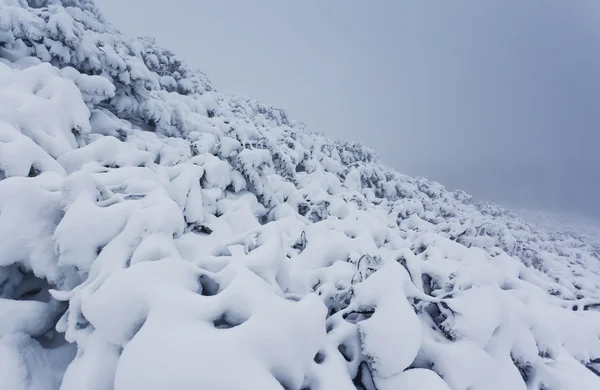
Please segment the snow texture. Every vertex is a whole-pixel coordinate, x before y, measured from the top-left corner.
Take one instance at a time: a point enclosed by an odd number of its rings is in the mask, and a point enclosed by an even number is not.
[[[334,142],[290,119],[284,111],[237,94],[217,92],[204,74],[190,69],[151,38],[128,39],[107,23],[91,0],[0,0],[0,388],[10,390],[284,389],[289,390],[591,390],[600,389],[600,248],[595,240],[570,231],[562,233],[536,226],[493,204],[479,204],[462,191],[449,192],[436,182],[404,176],[381,164],[373,151],[356,143]]]

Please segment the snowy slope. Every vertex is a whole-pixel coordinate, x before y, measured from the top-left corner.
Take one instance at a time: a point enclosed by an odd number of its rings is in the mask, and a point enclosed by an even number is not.
[[[373,151],[355,143],[334,142],[289,119],[285,112],[240,95],[218,93],[203,73],[191,70],[149,38],[129,39],[105,22],[95,5],[89,0],[0,0],[0,389],[120,390],[185,389],[437,390],[600,389],[600,249],[581,236],[538,228],[492,204],[477,204],[463,191],[448,192],[440,184],[404,176],[381,164]]]

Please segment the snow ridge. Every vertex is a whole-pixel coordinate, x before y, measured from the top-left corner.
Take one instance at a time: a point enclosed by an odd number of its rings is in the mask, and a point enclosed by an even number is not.
[[[4,389],[116,390],[157,389],[214,389],[409,390],[600,389],[600,249],[582,236],[539,228],[494,205],[477,203],[462,191],[449,192],[436,182],[404,176],[381,164],[373,151],[355,143],[334,142],[290,119],[286,112],[238,94],[218,93],[204,74],[190,69],[151,38],[129,39],[105,22],[92,0],[0,0],[0,387]]]

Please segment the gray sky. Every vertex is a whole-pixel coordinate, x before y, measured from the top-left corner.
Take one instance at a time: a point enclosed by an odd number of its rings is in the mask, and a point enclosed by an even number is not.
[[[424,176],[452,188],[461,188],[480,198],[523,207],[546,208],[600,218],[600,0],[487,0],[427,1],[377,0],[369,1],[315,0],[293,1],[271,0],[178,0],[149,2],[141,0],[95,0],[110,21],[128,35],[154,35],[162,46],[169,48],[191,65],[205,71],[219,90],[237,91],[287,110],[291,116],[306,123],[311,130],[325,133],[334,138],[359,141],[374,148],[386,163],[403,173]]]

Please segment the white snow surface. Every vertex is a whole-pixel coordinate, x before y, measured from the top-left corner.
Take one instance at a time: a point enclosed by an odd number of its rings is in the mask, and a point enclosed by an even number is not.
[[[203,73],[194,71],[149,38],[129,39],[105,22],[95,5],[89,0],[0,0],[0,388],[8,390],[299,389],[308,390],[593,390],[600,389],[600,249],[584,236],[540,228],[493,204],[479,204],[462,191],[449,192],[436,182],[404,176],[381,164],[373,151],[358,144],[331,141],[290,119],[285,112],[241,95],[217,92]]]

